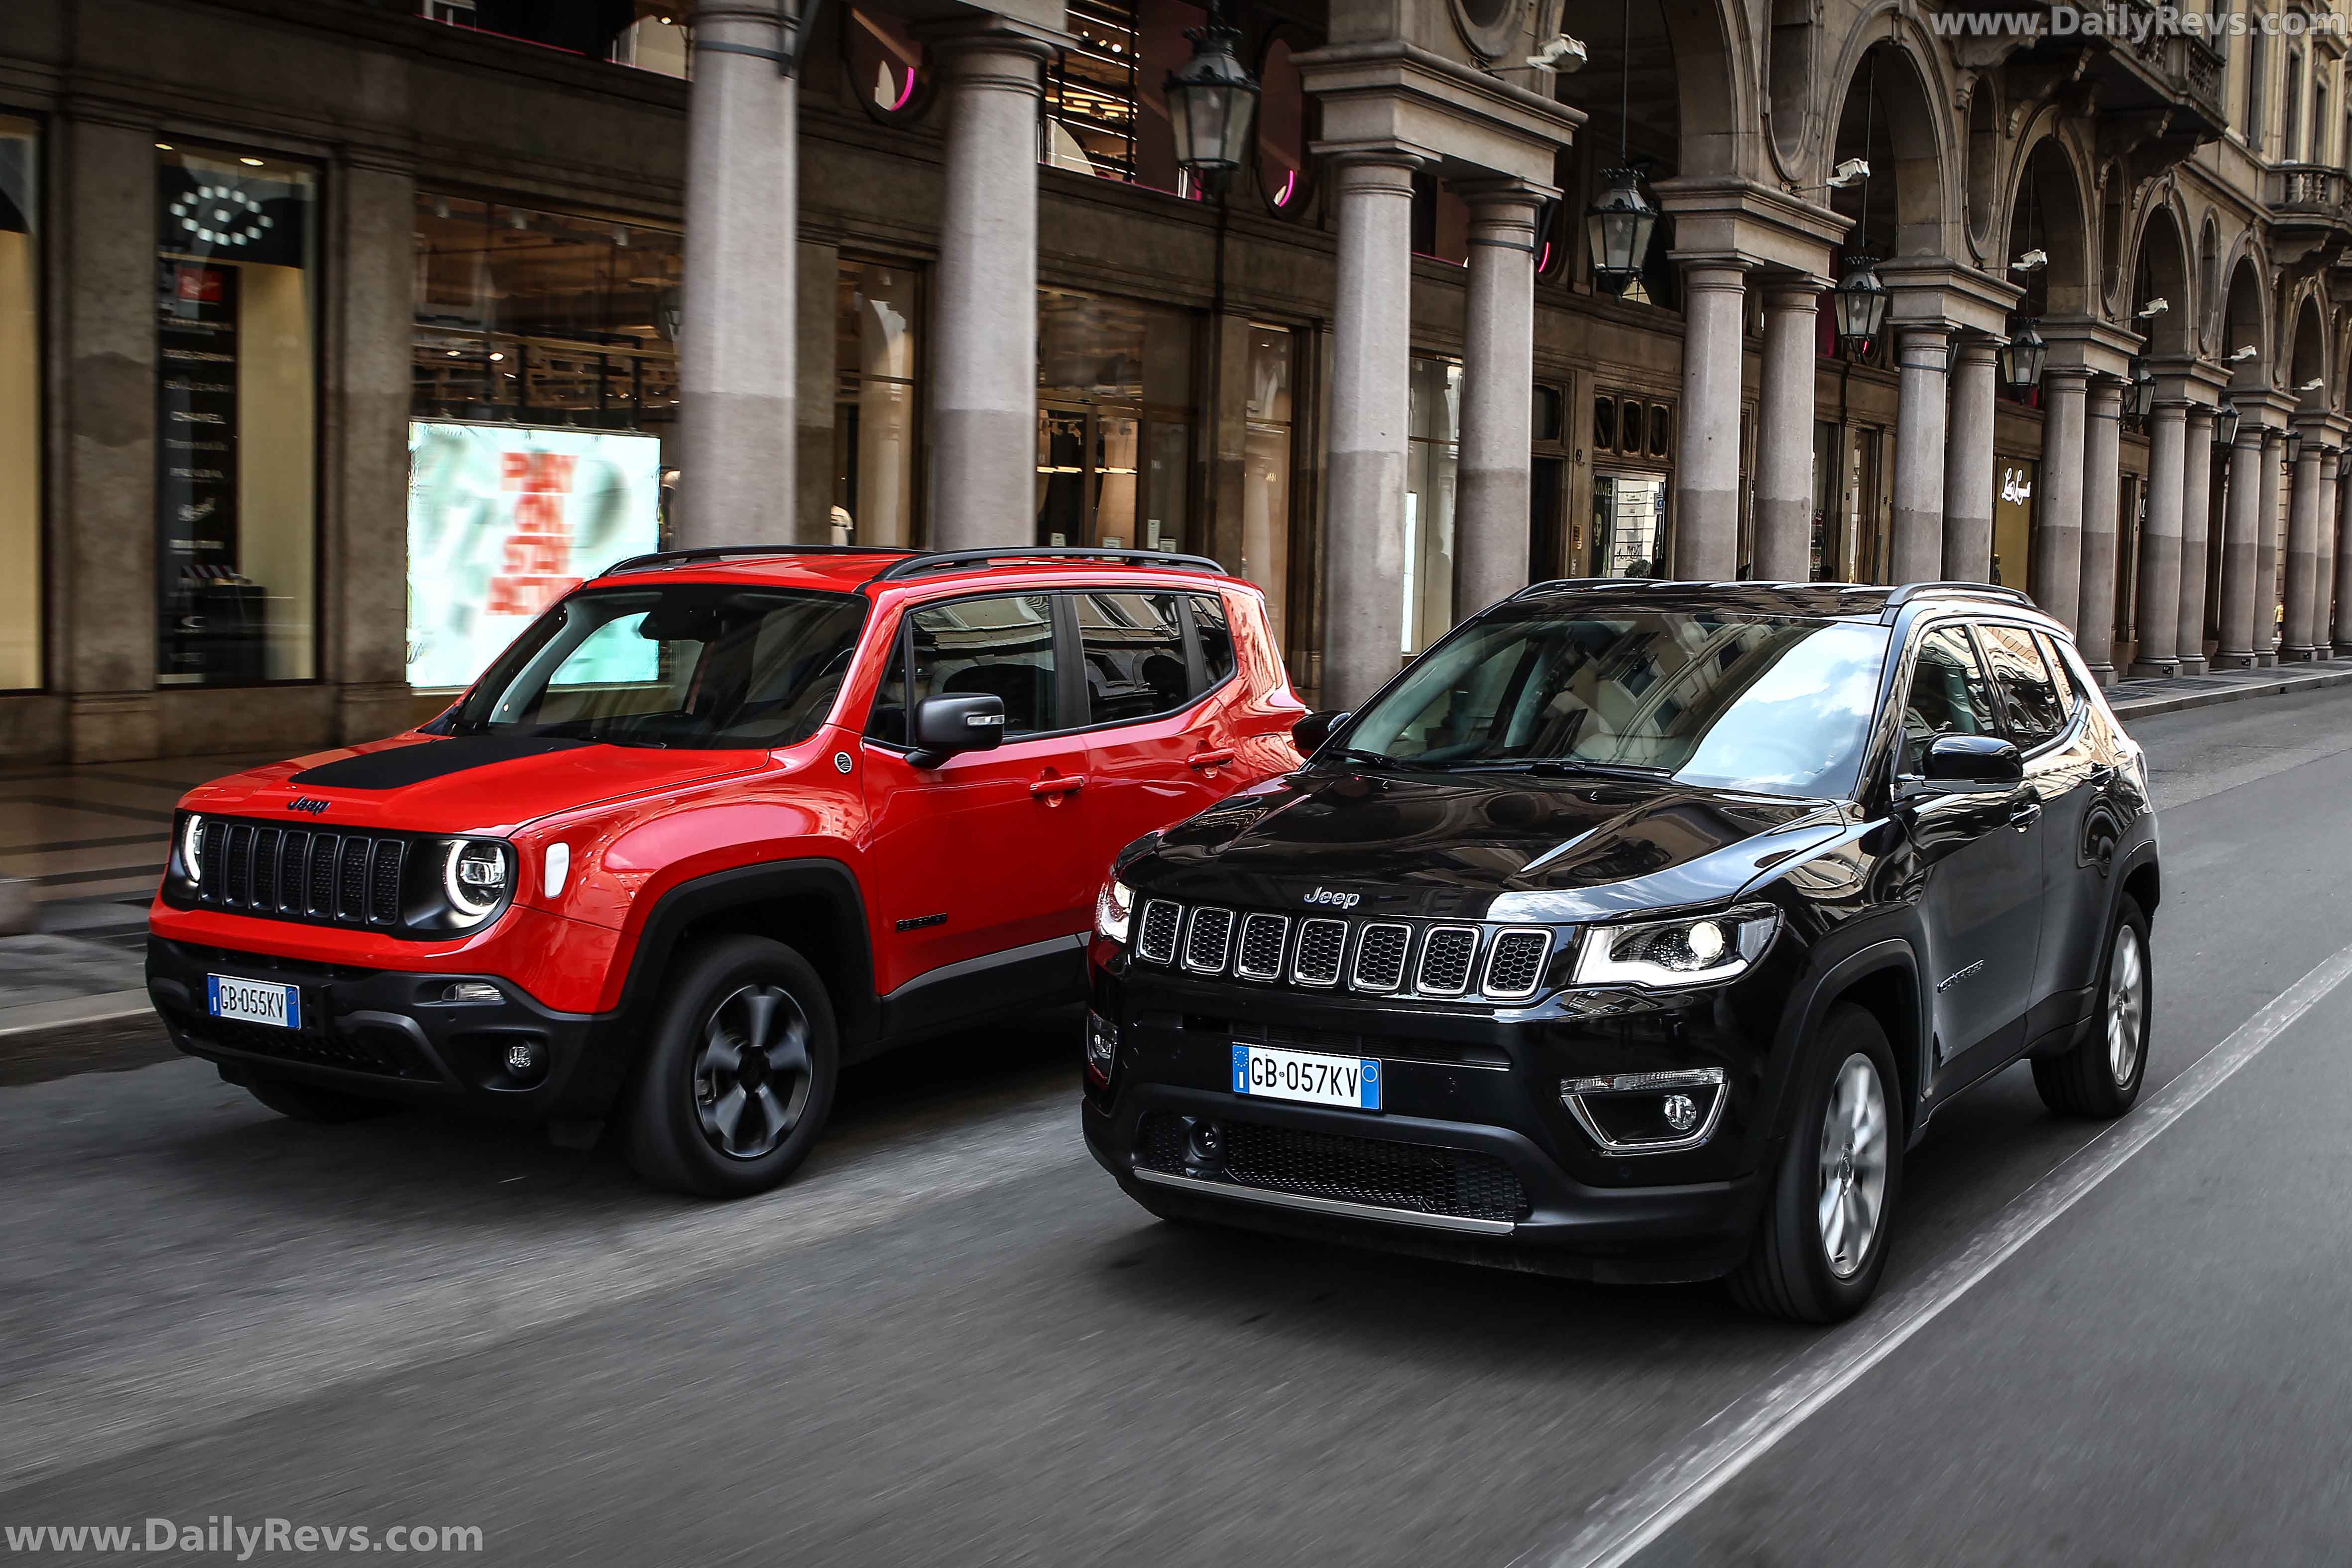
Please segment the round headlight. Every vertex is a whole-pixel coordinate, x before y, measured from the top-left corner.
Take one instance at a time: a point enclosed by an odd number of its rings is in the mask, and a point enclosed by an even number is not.
[[[455,916],[463,923],[477,921],[490,914],[507,896],[510,877],[510,862],[504,844],[488,840],[454,840],[448,846],[444,867],[444,890]]]
[[[184,824],[181,843],[181,859],[186,877],[192,881],[201,881],[201,847],[204,818],[201,814],[191,813]]]

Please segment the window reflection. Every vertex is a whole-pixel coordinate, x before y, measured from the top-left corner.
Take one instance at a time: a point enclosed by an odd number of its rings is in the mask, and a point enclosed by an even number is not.
[[[1462,367],[1454,361],[1415,357],[1410,365],[1406,512],[1403,653],[1411,654],[1430,644],[1450,628],[1453,618],[1454,538]]]
[[[917,542],[914,500],[919,394],[916,380],[918,302],[916,272],[905,266],[843,261],[836,284],[836,358],[835,542],[909,546]]]
[[[1194,318],[1192,312],[1068,290],[1039,290],[1039,400],[1036,456],[1037,543],[1181,551],[1188,549]]]
[[[37,127],[30,121],[0,115],[0,689],[38,687],[41,682],[41,569],[39,524],[41,485],[37,224],[39,211]]]
[[[1287,216],[1304,209],[1306,195],[1307,99],[1290,40],[1277,37],[1267,48],[1259,72],[1261,89],[1257,116],[1258,174],[1262,192],[1269,206]]]
[[[1293,333],[1284,329],[1255,324],[1250,330],[1249,391],[1245,412],[1241,575],[1264,588],[1277,647],[1284,647],[1289,546],[1289,502],[1292,454],[1292,376],[1295,353]]]
[[[867,110],[883,119],[915,116],[923,109],[923,47],[904,20],[886,13],[852,7],[842,31],[848,89]]]

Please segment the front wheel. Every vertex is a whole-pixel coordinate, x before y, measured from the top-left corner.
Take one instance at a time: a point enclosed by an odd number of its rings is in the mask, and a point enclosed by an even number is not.
[[[689,954],[665,991],[657,1032],[640,1068],[627,1135],[628,1158],[642,1176],[664,1186],[715,1197],[740,1197],[779,1185],[807,1158],[829,1114],[838,1072],[837,1032],[828,994],[814,969],[793,949],[765,939],[737,935],[715,942]]]
[[[1832,1008],[1811,1044],[1800,1057],[1799,1109],[1750,1252],[1728,1280],[1734,1298],[1751,1311],[1804,1321],[1829,1322],[1849,1318],[1869,1300],[1883,1271],[1896,1205],[1901,1163],[1901,1124],[1893,1114],[1899,1082],[1884,1030],[1872,1014],[1850,1004]]]
[[[2032,1058],[2035,1086],[2048,1109],[2062,1116],[2110,1121],[2127,1112],[2136,1101],[2144,1077],[2150,1026],[2152,975],[2147,918],[2134,899],[2123,896],[2109,939],[2099,994],[2099,1011],[2086,1037],[2062,1054]]]

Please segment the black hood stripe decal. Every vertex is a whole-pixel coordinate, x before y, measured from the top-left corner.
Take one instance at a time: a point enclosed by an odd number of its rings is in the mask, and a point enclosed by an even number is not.
[[[570,738],[467,736],[388,748],[351,756],[305,770],[291,776],[289,782],[296,786],[362,790],[394,790],[494,763],[577,748],[590,743]]]

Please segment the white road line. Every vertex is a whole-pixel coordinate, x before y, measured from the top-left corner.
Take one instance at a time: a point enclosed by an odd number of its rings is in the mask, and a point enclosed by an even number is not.
[[[1572,1525],[1516,1558],[1511,1568],[1617,1568],[1656,1540],[1768,1452],[1808,1417],[1896,1350],[2224,1082],[2352,974],[2352,947],[2346,947],[2314,968],[2139,1108],[2069,1157],[2021,1195],[1964,1251],[1823,1340],[1785,1367],[1769,1384],[1734,1402],[1696,1429],[1682,1447],[1650,1464]]]

